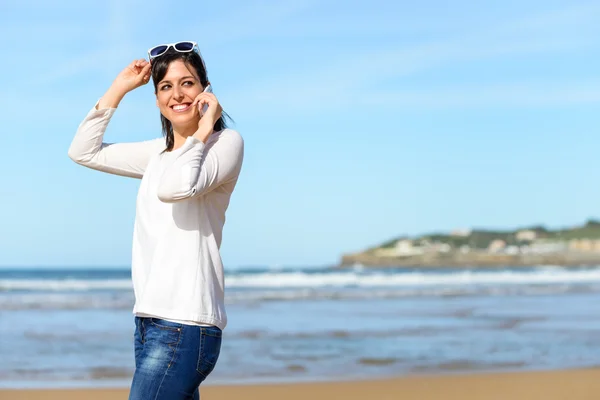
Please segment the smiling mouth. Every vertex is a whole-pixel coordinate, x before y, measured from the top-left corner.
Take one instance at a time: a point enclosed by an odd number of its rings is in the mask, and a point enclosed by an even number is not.
[[[190,109],[191,107],[191,103],[185,103],[183,104],[179,104],[171,106],[172,110],[177,113],[184,112]]]

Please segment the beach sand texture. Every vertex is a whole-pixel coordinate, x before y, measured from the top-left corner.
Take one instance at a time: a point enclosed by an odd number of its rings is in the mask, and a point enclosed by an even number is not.
[[[600,399],[600,369],[579,369],[575,370],[457,375],[431,376],[413,376],[393,379],[343,382],[216,386],[202,387],[201,396],[202,400],[321,400],[343,399],[348,400],[439,400],[583,400]],[[92,400],[105,400],[127,399],[128,389],[78,389],[76,390],[0,390],[0,400],[32,400],[36,399],[63,400],[87,399]]]

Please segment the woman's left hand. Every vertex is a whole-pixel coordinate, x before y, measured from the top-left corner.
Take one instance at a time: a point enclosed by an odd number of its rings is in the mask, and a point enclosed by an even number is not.
[[[200,119],[198,125],[198,130],[195,135],[207,136],[211,134],[214,126],[222,114],[222,108],[218,100],[214,94],[206,92],[202,92],[194,100],[191,107],[197,107],[196,110],[200,115]],[[202,110],[205,105],[209,105],[206,111],[203,115]]]

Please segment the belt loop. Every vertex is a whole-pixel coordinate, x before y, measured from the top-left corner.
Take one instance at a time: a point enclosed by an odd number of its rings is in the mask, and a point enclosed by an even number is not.
[[[140,322],[141,328],[140,330],[142,343],[146,342],[145,341],[145,325],[144,323],[145,319],[144,317],[140,317]]]

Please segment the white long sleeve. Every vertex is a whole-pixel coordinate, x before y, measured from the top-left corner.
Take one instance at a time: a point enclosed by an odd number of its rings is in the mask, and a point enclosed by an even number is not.
[[[151,157],[165,148],[165,140],[161,138],[145,141],[125,143],[104,143],[103,138],[108,124],[116,109],[110,108],[97,110],[95,106],[86,116],[80,124],[67,154],[72,160],[81,165],[97,170],[117,175],[141,179]]]

